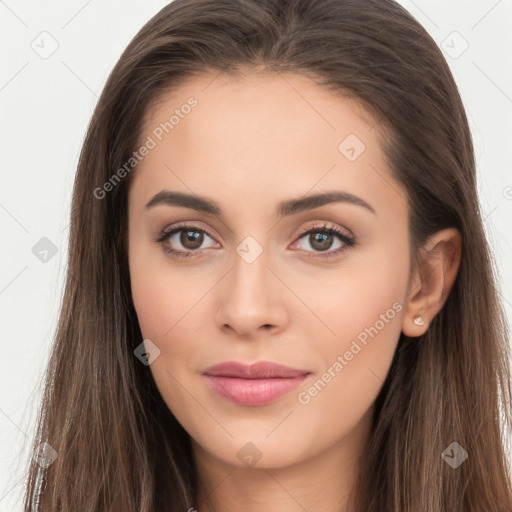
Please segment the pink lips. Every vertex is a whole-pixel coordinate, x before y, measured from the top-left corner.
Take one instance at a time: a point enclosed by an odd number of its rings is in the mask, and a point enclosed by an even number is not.
[[[310,372],[306,370],[296,369],[270,362],[264,361],[249,365],[234,361],[229,361],[211,367],[203,372],[211,388],[225,398],[241,405],[264,405],[289,392],[303,382]]]

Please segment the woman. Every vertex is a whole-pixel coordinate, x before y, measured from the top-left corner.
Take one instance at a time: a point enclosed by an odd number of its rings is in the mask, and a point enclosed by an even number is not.
[[[66,290],[48,376],[34,461],[27,486],[26,511],[280,510],[474,512],[512,510],[512,489],[502,434],[510,432],[510,374],[506,326],[497,295],[477,197],[473,147],[464,109],[450,70],[432,38],[404,9],[391,0],[175,0],[148,22],[128,46],[110,76],[92,118],[81,155],[74,189]]]

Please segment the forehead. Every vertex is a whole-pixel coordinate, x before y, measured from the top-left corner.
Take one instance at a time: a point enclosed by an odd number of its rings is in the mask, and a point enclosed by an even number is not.
[[[193,77],[159,97],[147,112],[144,122],[141,143],[151,138],[153,147],[137,166],[133,186],[144,200],[166,187],[189,192],[221,191],[225,198],[268,199],[280,190],[286,190],[286,198],[304,195],[310,190],[318,191],[346,186],[353,194],[371,196],[386,196],[384,179],[391,182],[379,141],[378,126],[373,116],[356,101],[330,91],[301,75],[277,73],[247,73],[234,76],[218,72]]]
[[[272,125],[277,129],[284,123],[287,131],[297,131],[297,126],[291,126],[286,124],[292,117],[311,124],[311,128],[317,128],[323,131],[336,131],[339,125],[336,113],[352,118],[345,121],[354,123],[357,117],[360,123],[374,127],[377,123],[374,118],[351,93],[352,98],[348,99],[348,92],[330,90],[318,84],[311,78],[300,74],[275,72],[258,72],[253,70],[229,74],[222,72],[210,71],[188,77],[161,94],[147,107],[142,132],[149,133],[163,121],[169,120],[173,113],[181,114],[181,110],[192,97],[197,101],[203,118],[214,115],[221,109],[233,119],[234,114],[238,113],[247,130],[264,119],[265,128],[270,129]],[[228,126],[222,119],[216,119],[216,124],[211,127],[217,131]]]

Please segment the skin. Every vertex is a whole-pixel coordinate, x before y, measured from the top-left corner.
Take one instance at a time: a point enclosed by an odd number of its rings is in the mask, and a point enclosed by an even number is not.
[[[192,95],[199,103],[138,163],[129,192],[129,261],[133,299],[143,336],[159,347],[160,354],[149,366],[162,397],[175,416],[191,436],[198,472],[205,489],[190,506],[200,510],[245,511],[349,510],[348,498],[368,436],[373,405],[388,372],[401,333],[420,337],[443,305],[456,276],[460,258],[460,234],[452,228],[438,232],[427,242],[419,268],[412,269],[409,255],[408,214],[405,189],[392,178],[380,148],[375,120],[354,101],[332,94],[301,75],[260,73],[255,70],[236,77],[215,73],[193,78],[162,98],[146,115],[142,141]],[[313,372],[296,390],[266,406],[242,406],[228,401],[208,388],[202,370],[229,359],[250,363],[264,359]],[[355,356],[306,404],[299,402],[298,393],[308,391],[349,348],[356,338],[396,304],[399,309]],[[275,209],[281,201],[331,190],[344,190],[366,201],[375,211],[339,201],[278,219]],[[219,205],[222,215],[200,212],[185,207],[162,204],[147,209],[145,205],[162,189],[205,196]],[[183,221],[208,230],[199,249],[180,243],[180,232],[165,245],[192,255],[174,260],[156,240],[163,230]],[[326,223],[356,237],[358,244],[329,259],[328,254],[345,244],[333,234],[323,253],[308,234],[299,238],[300,231]],[[352,162],[337,147],[350,134],[356,134],[367,148]],[[252,236],[264,252],[250,264],[235,251],[247,236]],[[242,448],[242,454],[259,454],[261,458],[251,466],[236,455]],[[413,317],[421,312],[425,325],[414,325]]]

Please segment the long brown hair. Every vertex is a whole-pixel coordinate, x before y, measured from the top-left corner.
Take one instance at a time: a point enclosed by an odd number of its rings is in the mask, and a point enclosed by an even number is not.
[[[235,73],[254,67],[306,75],[322,86],[358,100],[375,116],[390,170],[403,186],[408,198],[411,248],[416,256],[428,236],[445,227],[456,227],[462,235],[462,254],[458,275],[445,305],[420,339],[401,335],[389,374],[377,399],[370,437],[355,494],[359,512],[511,512],[512,488],[505,447],[511,431],[511,382],[507,325],[498,297],[490,250],[485,237],[476,188],[475,165],[471,135],[461,98],[447,63],[432,38],[409,13],[392,0],[174,0],[148,22],[129,44],[111,73],[94,112],[81,153],[73,192],[67,280],[33,449],[46,441],[59,455],[48,467],[32,462],[26,489],[25,510],[94,512],[116,510],[126,512],[185,511],[194,506],[198,483],[189,437],[162,400],[148,369],[132,353],[143,340],[132,303],[127,258],[127,191],[134,171],[100,199],[95,194],[130,157],[140,141],[143,119],[153,101],[188,78],[209,71]],[[455,441],[468,452],[468,459],[455,470],[441,458],[442,452]]]

